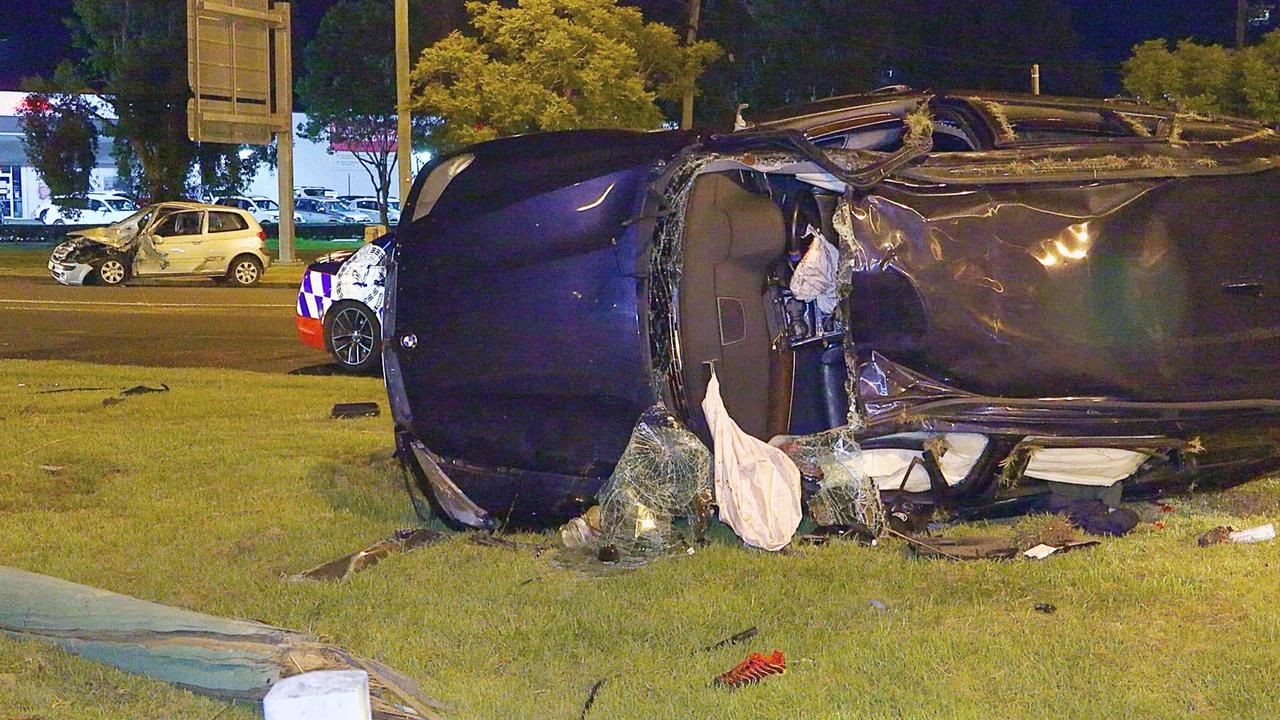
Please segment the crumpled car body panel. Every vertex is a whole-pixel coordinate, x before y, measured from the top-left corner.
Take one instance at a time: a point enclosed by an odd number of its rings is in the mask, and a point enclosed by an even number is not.
[[[790,421],[793,434],[826,430],[852,405],[866,425],[857,434],[865,453],[904,440],[928,455],[921,433],[977,433],[989,439],[963,480],[932,483],[928,498],[963,508],[1025,503],[1027,493],[1011,492],[1037,449],[1100,448],[1139,451],[1149,458],[1125,484],[1126,491],[1161,492],[1200,482],[1234,483],[1280,466],[1280,297],[1274,278],[1280,276],[1280,143],[1269,137],[1194,145],[1151,138],[1096,147],[1065,145],[895,157],[843,180],[839,170],[867,154],[862,149],[815,159],[810,174],[827,193],[844,181],[853,237],[844,260],[855,266],[844,293],[845,344],[821,347],[822,363],[796,367],[791,408],[810,408]],[[499,523],[555,520],[579,513],[614,468],[638,416],[659,400],[687,419],[700,398],[684,398],[663,367],[678,368],[681,349],[667,321],[679,312],[672,285],[654,288],[656,228],[676,212],[667,183],[703,158],[725,159],[734,167],[779,166],[815,149],[790,129],[701,138],[683,134],[588,131],[521,136],[467,148],[476,158],[453,178],[428,216],[414,220],[413,203],[406,207],[388,270],[383,362],[402,462],[413,463],[415,441],[431,453],[431,470]],[[844,407],[830,401],[831,372],[851,380]],[[850,121],[823,111],[823,128]],[[446,155],[419,174],[416,191]],[[902,107],[928,98],[912,95]]]

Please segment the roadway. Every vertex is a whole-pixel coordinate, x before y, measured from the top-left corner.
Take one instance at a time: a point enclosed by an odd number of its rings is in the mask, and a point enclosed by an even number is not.
[[[50,279],[30,276],[0,276],[0,359],[60,359],[96,363],[170,367],[211,367],[273,372],[325,372],[332,369],[326,355],[299,342],[293,325],[297,289],[288,286],[244,288],[221,287],[207,281],[134,284],[124,287],[66,287]]]

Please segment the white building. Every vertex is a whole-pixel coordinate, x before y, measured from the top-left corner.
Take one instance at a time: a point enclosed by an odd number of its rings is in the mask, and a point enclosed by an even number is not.
[[[29,163],[22,142],[22,136],[17,110],[27,94],[20,92],[0,91],[0,217],[31,218],[38,207],[49,198],[49,190]],[[338,195],[374,195],[374,186],[353,154],[348,152],[330,152],[327,144],[308,141],[298,136],[295,129],[306,120],[304,115],[295,113],[293,117],[294,137],[294,182],[296,187],[315,186],[330,188]],[[100,141],[97,154],[97,165],[91,174],[91,190],[117,190],[118,174],[109,141]],[[274,169],[264,166],[247,188],[246,194],[264,196],[278,201],[277,175]],[[415,171],[431,157],[426,152],[415,155]],[[398,194],[393,179],[392,196]],[[174,120],[185,125],[185,117]]]

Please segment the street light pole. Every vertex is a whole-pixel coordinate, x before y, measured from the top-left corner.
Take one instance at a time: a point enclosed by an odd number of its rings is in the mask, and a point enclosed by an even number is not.
[[[402,208],[408,203],[411,184],[412,132],[410,107],[408,8],[408,0],[395,0],[396,67],[397,113],[397,157],[399,184],[399,199]]]

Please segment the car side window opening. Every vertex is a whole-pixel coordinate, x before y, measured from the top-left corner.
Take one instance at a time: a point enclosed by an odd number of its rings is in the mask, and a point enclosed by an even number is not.
[[[154,231],[155,235],[162,237],[169,237],[201,234],[202,212],[196,211],[173,212],[161,220]]]
[[[229,232],[247,229],[248,225],[240,215],[235,213],[214,211],[209,214],[209,233]]]

